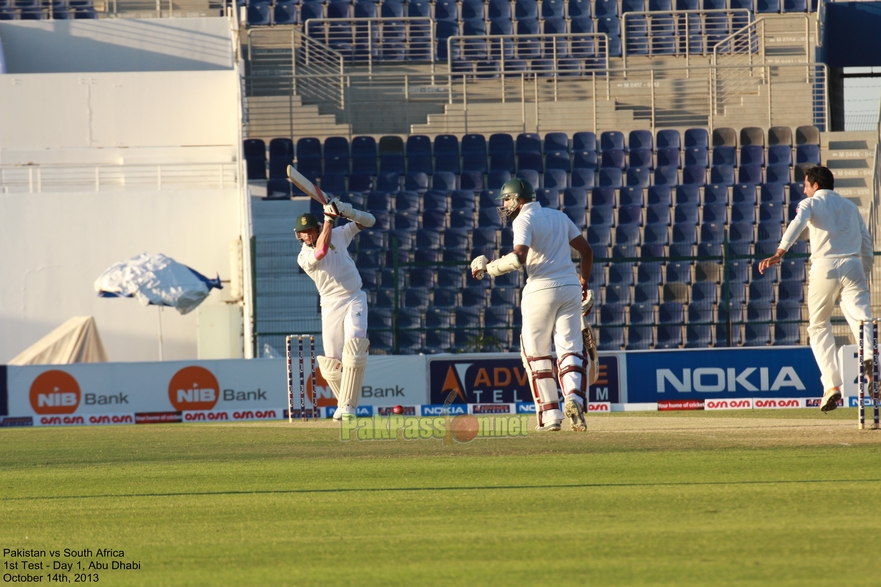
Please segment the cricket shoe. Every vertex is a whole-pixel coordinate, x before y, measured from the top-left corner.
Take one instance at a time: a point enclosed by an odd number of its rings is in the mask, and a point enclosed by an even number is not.
[[[561,430],[561,420],[546,420],[542,426],[536,426],[535,430],[545,432],[555,432]]]
[[[357,418],[357,411],[353,406],[349,405],[345,405],[338,409],[335,413],[335,417],[338,412],[340,415],[340,419],[349,420]]]
[[[543,412],[542,417],[543,424],[535,427],[537,431],[561,431],[561,424],[563,417],[563,413],[558,409],[553,409]]]
[[[833,387],[825,392],[820,404],[820,408],[823,413],[835,410],[837,407],[837,402],[842,398],[841,393],[838,387]]]
[[[584,410],[580,403],[579,403],[573,399],[568,399],[564,405],[564,413],[569,418],[572,430],[575,431],[586,431],[587,429],[586,423],[584,415]]]

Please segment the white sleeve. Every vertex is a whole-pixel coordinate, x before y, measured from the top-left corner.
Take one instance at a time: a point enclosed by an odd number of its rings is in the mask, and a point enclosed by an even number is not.
[[[521,244],[531,248],[532,227],[524,218],[517,217],[512,224],[513,232],[513,246],[521,245]]]
[[[874,250],[872,238],[861,215],[858,215],[861,235],[861,253],[860,255],[865,274],[867,279],[870,279],[874,260]]]
[[[795,218],[791,221],[781,239],[779,248],[788,251],[798,238],[807,226],[811,216],[811,212],[810,199],[807,198],[799,202]]]

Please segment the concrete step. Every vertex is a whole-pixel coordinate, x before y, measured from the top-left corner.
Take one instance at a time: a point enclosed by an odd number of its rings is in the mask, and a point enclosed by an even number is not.
[[[872,181],[874,170],[874,149],[877,142],[877,135],[873,132],[852,132],[831,132],[821,133],[821,161],[834,173],[836,190],[853,201],[862,209],[868,211],[875,199]]]

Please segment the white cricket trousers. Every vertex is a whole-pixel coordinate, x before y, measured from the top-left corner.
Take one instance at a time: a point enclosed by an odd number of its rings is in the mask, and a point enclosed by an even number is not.
[[[341,359],[345,342],[353,338],[366,338],[368,320],[366,295],[361,289],[346,296],[321,299],[322,333],[324,356]]]
[[[812,260],[809,273],[810,279],[808,290],[809,325],[807,329],[812,350],[821,372],[821,381],[825,391],[842,385],[841,373],[836,358],[836,348],[831,323],[831,317],[837,300],[840,294],[840,306],[843,314],[852,330],[855,341],[859,342],[859,322],[871,320],[870,297],[866,278],[860,257],[853,257]],[[871,327],[867,327],[864,340],[865,348],[871,350],[872,338]]]
[[[521,301],[522,323],[522,352],[529,357],[548,356],[552,354],[552,341],[558,359],[567,353],[581,353],[583,349],[583,341],[581,331],[581,287],[576,285],[537,290],[523,295]],[[564,376],[564,393],[581,389],[581,374],[570,372]]]

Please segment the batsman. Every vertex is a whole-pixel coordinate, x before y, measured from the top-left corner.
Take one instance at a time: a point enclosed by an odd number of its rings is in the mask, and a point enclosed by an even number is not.
[[[322,374],[337,399],[338,407],[333,416],[335,420],[355,418],[367,360],[369,344],[367,337],[367,301],[360,275],[347,249],[356,234],[374,225],[375,217],[368,212],[354,209],[350,203],[341,202],[336,198],[330,198],[323,207],[324,223],[320,223],[315,215],[307,212],[296,219],[295,233],[302,246],[297,260],[300,267],[314,281],[319,292],[322,322],[322,338],[324,355],[316,357]],[[334,224],[339,216],[352,221],[335,229]]]
[[[565,412],[574,431],[586,431],[585,412],[588,406],[587,386],[596,380],[597,370],[595,346],[587,319],[593,305],[593,295],[587,287],[593,264],[593,251],[571,219],[560,211],[542,207],[535,199],[535,189],[526,179],[514,178],[505,183],[500,190],[501,205],[498,210],[504,225],[511,220],[514,235],[512,252],[492,261],[481,255],[471,263],[472,277],[482,279],[486,273],[496,277],[526,267],[527,281],[522,293],[521,306],[522,318],[521,357],[529,379],[537,414],[538,430],[559,432]],[[572,260],[571,249],[575,249],[581,256],[580,274]],[[563,392],[564,406],[560,409],[557,379]],[[556,363],[552,354],[552,343],[557,356]]]

